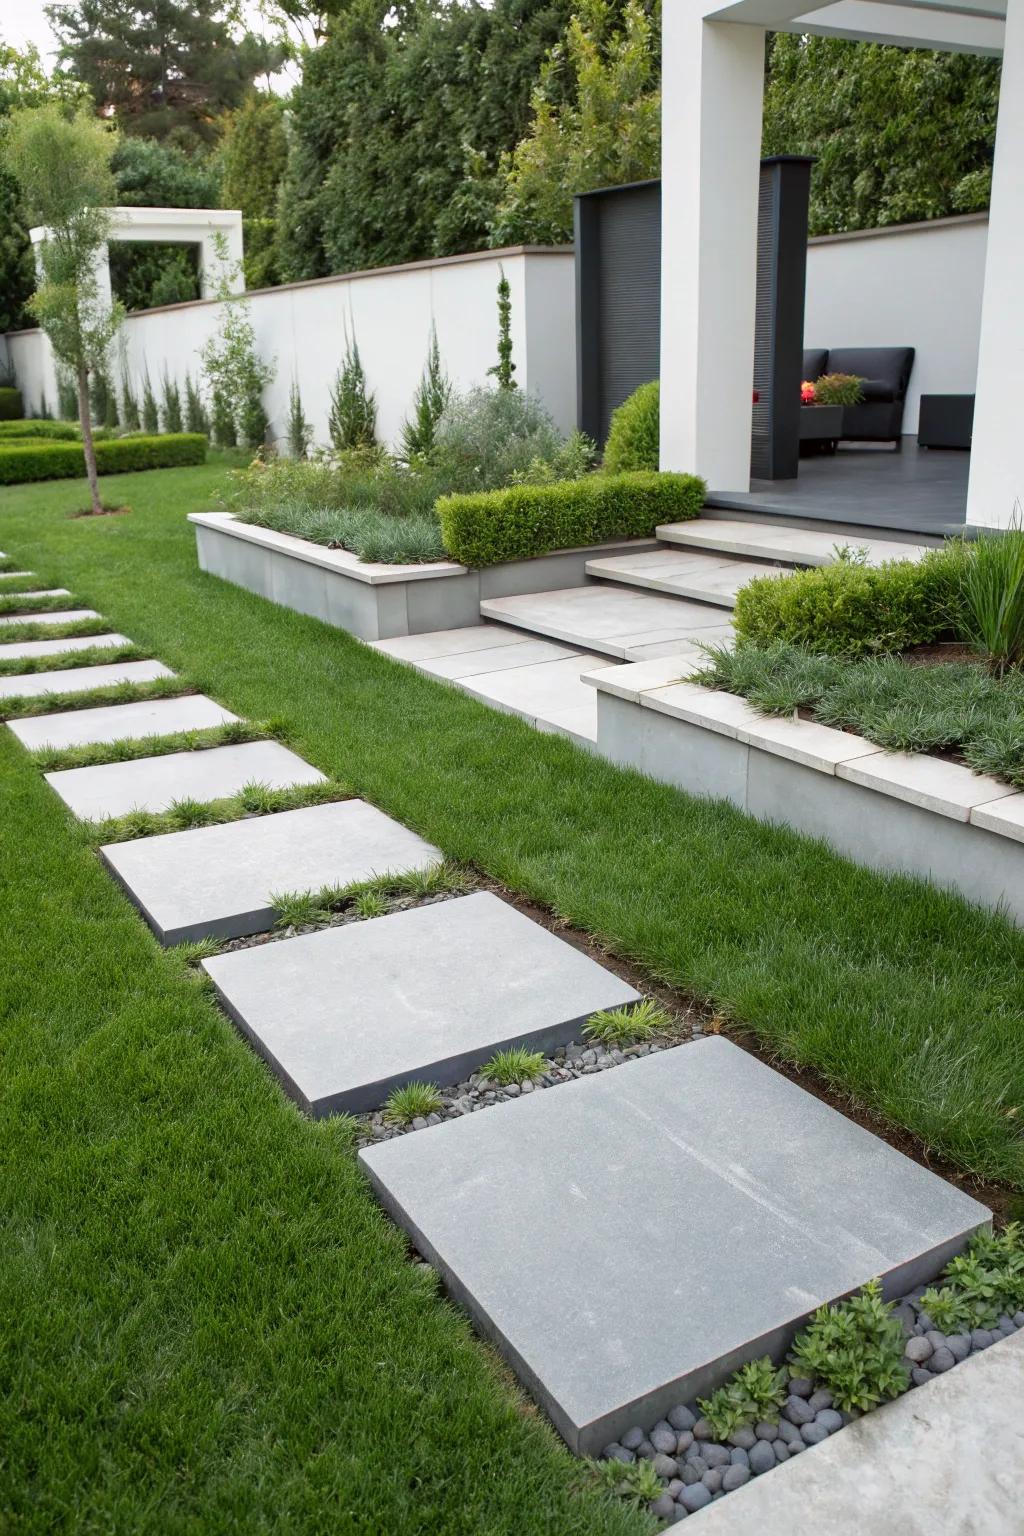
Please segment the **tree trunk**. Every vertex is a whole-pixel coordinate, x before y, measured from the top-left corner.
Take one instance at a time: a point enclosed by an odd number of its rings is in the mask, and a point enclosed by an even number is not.
[[[88,387],[88,369],[84,363],[80,363],[78,370],[78,404],[86,471],[89,487],[92,513],[97,514],[102,513],[102,504],[100,499],[94,441],[93,440]]]

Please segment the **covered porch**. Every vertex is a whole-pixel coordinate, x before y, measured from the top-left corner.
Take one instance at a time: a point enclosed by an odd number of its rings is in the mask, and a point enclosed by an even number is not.
[[[704,0],[666,0],[664,11],[661,315],[661,460],[663,469],[697,469],[709,482],[711,507],[936,535],[1010,525],[1021,489],[1018,415],[1024,391],[1024,307],[1019,288],[1020,250],[1024,232],[1024,0],[932,0],[893,5],[884,0],[834,0],[809,10],[797,0],[740,0],[725,6]],[[951,237],[978,239],[974,286],[973,344],[978,365],[961,335],[957,365],[964,376],[952,387],[976,393],[972,452],[918,447],[915,435],[918,394],[947,386],[927,373],[936,338],[917,335],[915,317],[891,298],[871,344],[918,345],[918,379],[901,452],[865,444],[841,445],[836,455],[802,459],[797,480],[751,481],[751,381],[754,359],[759,163],[765,31],[846,37],[895,45],[1003,56],[1003,73],[988,231],[952,230]],[[807,345],[850,345],[846,293],[852,305],[871,303],[870,284],[855,288],[836,283],[827,314],[809,302]],[[971,329],[959,313],[952,273],[944,291],[941,273],[916,271],[913,283],[937,283],[937,307],[945,290],[945,328]],[[819,254],[836,275],[868,254],[852,246]],[[916,253],[903,239],[904,263],[915,264]],[[942,253],[946,238],[935,237],[928,247]]]

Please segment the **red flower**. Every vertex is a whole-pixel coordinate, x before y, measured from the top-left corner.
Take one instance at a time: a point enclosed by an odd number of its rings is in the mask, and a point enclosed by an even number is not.
[[[816,399],[816,392],[814,383],[809,381],[803,381],[801,385],[801,403],[806,405],[813,404]]]

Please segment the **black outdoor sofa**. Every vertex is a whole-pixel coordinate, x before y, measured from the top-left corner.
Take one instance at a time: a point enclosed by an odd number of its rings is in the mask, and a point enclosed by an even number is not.
[[[840,373],[858,376],[862,379],[863,401],[858,405],[844,407],[842,439],[856,441],[893,441],[901,447],[904,404],[915,355],[914,347],[805,349],[803,353],[803,379],[813,382],[824,374]]]

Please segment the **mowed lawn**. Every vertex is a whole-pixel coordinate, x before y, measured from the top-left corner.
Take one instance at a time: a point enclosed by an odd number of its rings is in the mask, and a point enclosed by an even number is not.
[[[366,1192],[344,1123],[306,1123],[173,954],[163,954],[11,736],[0,731],[0,1158],[0,1280],[3,1302],[0,1498],[4,1530],[94,1532],[641,1532],[648,1520],[596,1491],[418,1267]],[[104,499],[134,508],[130,516],[72,520],[83,485],[62,483],[0,491],[0,550],[83,602],[240,715],[285,722],[297,751],[442,847],[576,923],[659,979],[708,1000],[785,1060],[815,1068],[851,1100],[876,1110],[964,1169],[1024,1190],[1024,933],[918,883],[861,872],[818,846],[622,771],[377,655],[351,638],[199,573],[187,511],[208,509],[225,470],[209,466],[107,479]]]

